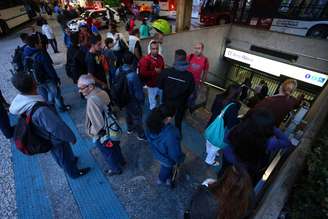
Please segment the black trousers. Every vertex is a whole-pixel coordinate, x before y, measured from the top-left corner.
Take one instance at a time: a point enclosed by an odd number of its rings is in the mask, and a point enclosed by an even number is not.
[[[54,39],[50,39],[48,40],[54,51],[56,54],[58,51],[57,42],[55,38]]]

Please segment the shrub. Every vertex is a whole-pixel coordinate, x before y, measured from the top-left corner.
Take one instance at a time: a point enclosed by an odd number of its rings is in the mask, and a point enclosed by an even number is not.
[[[103,1],[105,5],[109,5],[111,7],[118,7],[120,3],[120,0],[103,0]]]
[[[313,144],[304,169],[294,187],[289,204],[290,210],[290,215],[292,219],[317,219],[328,218],[328,125],[327,121],[326,121]]]

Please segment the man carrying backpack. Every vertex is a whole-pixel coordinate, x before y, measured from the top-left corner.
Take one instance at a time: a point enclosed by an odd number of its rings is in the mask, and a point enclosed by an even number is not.
[[[70,106],[64,104],[63,99],[61,95],[60,88],[59,89],[60,80],[52,64],[52,61],[48,55],[44,51],[42,48],[42,44],[38,36],[34,35],[30,35],[28,39],[28,46],[24,50],[24,64],[25,72],[33,75],[34,79],[38,85],[38,91],[43,97],[46,100],[50,103],[54,103],[60,111],[65,111],[70,110]]]
[[[19,71],[23,71],[24,69],[24,55],[23,57],[25,47],[27,46],[28,34],[26,33],[21,33],[20,36],[21,40],[23,43],[23,45],[22,46],[18,46],[15,50],[12,62],[14,70],[17,72]]]
[[[158,81],[158,87],[163,90],[163,103],[168,107],[176,109],[175,122],[176,127],[180,130],[181,135],[181,131],[182,121],[188,104],[188,100],[190,96],[193,92],[195,88],[195,84],[193,76],[187,69],[189,67],[189,63],[187,62],[186,57],[187,56],[185,51],[181,49],[175,51],[175,60],[173,68],[168,68],[163,70],[159,76]]]
[[[105,172],[109,176],[118,175],[122,173],[122,168],[126,163],[121,152],[120,143],[121,130],[117,121],[111,110],[109,105],[110,101],[108,94],[104,91],[97,87],[96,88],[96,83],[92,75],[88,74],[89,75],[83,75],[79,78],[78,83],[79,92],[83,94],[87,100],[86,113],[86,122],[85,120],[87,134],[92,137],[97,146],[103,154],[108,163],[111,169]]]
[[[130,52],[124,53],[123,60],[124,64],[117,70],[116,77],[116,82],[114,82],[113,88],[115,88],[115,83],[120,83],[119,80],[126,80],[128,89],[125,92],[123,88],[121,91],[117,91],[121,97],[125,96],[127,97],[123,97],[128,100],[126,106],[124,106],[126,111],[126,120],[128,129],[126,133],[130,134],[135,131],[138,140],[146,140],[144,131],[143,126],[142,117],[143,113],[144,95],[142,85],[135,70],[133,66],[134,64],[134,55]],[[124,92],[126,93],[124,96]]]
[[[60,118],[53,107],[44,103],[44,99],[39,95],[37,95],[36,85],[34,80],[30,75],[23,73],[16,73],[11,79],[14,86],[20,93],[14,99],[9,109],[10,113],[18,116],[29,115],[32,121],[33,127],[31,131],[33,135],[28,137],[46,139],[52,143],[51,152],[58,165],[72,178],[76,178],[84,175],[89,172],[90,168],[78,169],[76,164],[77,162],[77,157],[75,157],[71,148],[70,143],[75,144],[76,140],[74,134],[71,130]],[[34,108],[36,104],[40,105],[36,109]],[[29,138],[28,141],[32,142],[34,139]],[[33,113],[31,116],[30,114],[33,108]],[[17,136],[19,133],[15,133]]]

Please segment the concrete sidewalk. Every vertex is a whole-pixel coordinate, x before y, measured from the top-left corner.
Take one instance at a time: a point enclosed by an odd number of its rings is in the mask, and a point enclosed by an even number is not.
[[[62,118],[75,132],[79,143],[72,148],[79,157],[79,166],[92,166],[92,171],[88,175],[76,180],[69,179],[54,161],[50,154],[28,157],[23,155],[15,149],[13,144],[5,153],[4,160],[9,163],[5,166],[11,174],[5,184],[13,187],[5,199],[12,200],[8,204],[7,217],[36,218],[157,218],[182,218],[185,209],[189,202],[190,197],[195,187],[207,177],[214,177],[214,172],[206,167],[201,158],[204,151],[204,139],[199,131],[202,127],[194,128],[187,123],[183,123],[183,150],[187,156],[185,163],[180,168],[177,185],[174,190],[164,187],[160,187],[155,184],[159,170],[159,165],[153,158],[147,142],[139,142],[134,135],[123,135],[121,144],[123,153],[128,163],[122,175],[109,178],[102,173],[108,167],[100,151],[94,147],[90,140],[84,133],[85,100],[81,99],[76,87],[65,75],[64,67],[66,56],[61,29],[52,17],[48,23],[54,28],[61,53],[55,55],[50,47],[48,50],[54,61],[56,69],[62,81],[62,92],[66,103],[72,105],[72,112],[61,114]],[[2,60],[2,72],[6,72],[6,77],[1,84],[2,90],[5,86],[5,95],[10,100],[16,93],[9,81],[10,57]],[[8,40],[8,45],[1,42],[10,55],[19,42],[18,38],[13,36]],[[121,125],[125,128],[125,122],[121,111],[119,118]],[[2,143],[1,149],[7,147]],[[193,126],[197,126],[197,122],[193,122]],[[10,95],[7,90],[11,91]]]

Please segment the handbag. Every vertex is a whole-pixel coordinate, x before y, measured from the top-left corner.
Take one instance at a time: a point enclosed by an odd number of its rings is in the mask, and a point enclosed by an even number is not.
[[[226,111],[230,106],[234,104],[235,103],[231,103],[227,105],[226,105],[219,115],[217,117],[208,127],[205,131],[204,136],[205,134],[205,139],[211,143],[213,145],[221,149],[224,147],[223,141],[224,141],[225,134],[226,130],[224,124],[224,115]]]

